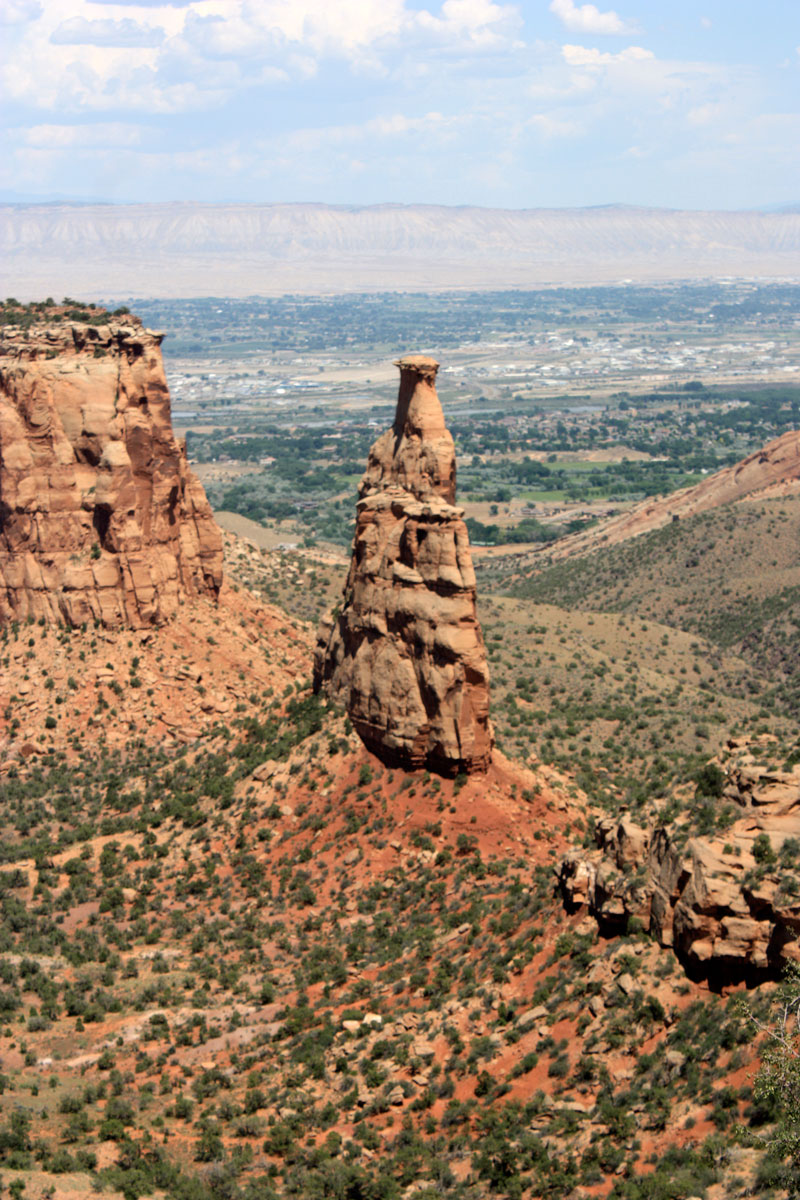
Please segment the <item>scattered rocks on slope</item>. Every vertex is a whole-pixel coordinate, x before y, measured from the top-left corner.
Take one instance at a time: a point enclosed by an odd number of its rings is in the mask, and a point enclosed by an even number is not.
[[[728,766],[726,786],[720,804],[733,804],[740,816],[719,836],[681,839],[680,834],[661,827],[650,833],[627,818],[604,818],[595,826],[596,850],[570,850],[560,861],[559,878],[563,894],[571,907],[586,906],[606,931],[625,929],[634,917],[665,946],[671,946],[691,966],[703,970],[758,972],[779,970],[786,961],[800,961],[800,880],[797,875],[800,840],[800,766],[792,771],[765,771],[745,752],[739,752]]]
[[[374,443],[361,485],[352,561],[340,615],[321,627],[315,663],[315,685],[342,702],[365,745],[384,760],[411,768],[427,766],[446,774],[486,770],[494,741],[489,716],[489,680],[485,649],[476,613],[475,577],[463,511],[455,506],[455,452],[435,389],[436,361],[415,355],[398,361],[401,375],[395,425]]]
[[[95,619],[109,626],[143,627],[169,619],[184,596],[217,595],[222,581],[222,543],[202,486],[188,468],[184,447],[173,436],[168,390],[160,351],[162,336],[144,329],[135,317],[109,318],[107,325],[42,322],[27,330],[6,327],[0,347],[0,620],[42,617],[75,625]]]

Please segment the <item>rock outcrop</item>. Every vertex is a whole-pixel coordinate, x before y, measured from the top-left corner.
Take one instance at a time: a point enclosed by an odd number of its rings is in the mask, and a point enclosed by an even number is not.
[[[0,351],[0,622],[16,618],[43,618],[75,625],[96,620],[110,626],[144,627],[169,619],[184,596],[218,595],[222,577],[222,541],[202,487],[187,466],[185,451],[172,432],[169,395],[160,350],[162,335],[145,330],[135,317],[94,317],[92,323],[74,323],[52,311],[28,328],[5,326]]]
[[[723,832],[713,836],[689,837],[660,826],[650,833],[626,817],[601,819],[595,829],[596,850],[570,850],[558,866],[561,889],[571,908],[587,907],[607,933],[627,929],[634,918],[664,946],[672,946],[687,965],[701,972],[715,972],[722,975],[776,972],[787,962],[800,960],[800,767],[788,772],[761,768],[746,748],[731,746],[724,791],[716,802],[732,819]]]
[[[485,650],[476,612],[475,578],[463,511],[455,506],[455,451],[434,386],[438,363],[416,355],[399,360],[400,388],[394,425],[373,444],[360,489],[353,554],[340,614],[321,628],[315,660],[314,684],[342,703],[366,746],[385,761],[413,768],[425,765],[445,774],[486,770],[490,761],[493,738],[489,715],[489,680]]]

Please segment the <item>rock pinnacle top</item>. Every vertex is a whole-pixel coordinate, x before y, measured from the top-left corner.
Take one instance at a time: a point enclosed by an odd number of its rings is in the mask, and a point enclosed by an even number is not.
[[[362,480],[360,494],[362,498],[371,492],[399,485],[421,501],[438,496],[452,505],[455,500],[456,476],[455,450],[452,437],[446,427],[444,416],[435,386],[435,380],[439,365],[433,358],[421,355],[411,355],[400,358],[395,364],[401,371],[396,413],[392,428],[376,441],[370,451],[366,472]]]
[[[423,355],[405,355],[393,363],[403,372],[407,371],[415,373],[425,378],[434,379],[439,368],[439,363],[431,357]]]

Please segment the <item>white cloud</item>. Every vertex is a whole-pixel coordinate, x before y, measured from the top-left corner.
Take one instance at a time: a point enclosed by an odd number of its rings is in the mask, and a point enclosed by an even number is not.
[[[351,53],[391,34],[404,24],[404,0],[345,0],[324,4],[316,0],[240,0],[238,4],[223,3],[215,14],[216,24],[223,38],[221,26],[230,25],[231,31],[223,36],[230,47],[235,41],[266,42],[269,47],[278,42],[294,44],[294,49],[319,54]],[[187,23],[194,27],[198,22],[198,14],[193,13]]]
[[[152,47],[160,45],[164,41],[165,31],[161,27],[141,24],[129,18],[119,20],[107,19],[94,19],[90,20],[80,17],[76,17],[59,24],[50,36],[51,43],[59,45],[88,45],[118,47]]]
[[[148,8],[184,8],[192,6],[198,0],[86,0],[89,3],[102,6]]]
[[[511,61],[522,22],[517,5],[487,0],[448,0],[428,8],[409,7],[413,0],[236,0],[167,0],[160,6],[149,0],[138,6],[124,0],[132,17],[93,17],[102,0],[20,0],[5,0],[5,12],[20,17],[5,87],[10,100],[60,114],[102,111],[121,107],[164,114],[213,107],[251,87],[284,86],[314,78],[324,60],[339,60],[354,78],[365,75],[387,79],[436,78],[443,60],[455,65],[494,55],[498,64]]]
[[[576,122],[572,120],[567,120],[543,113],[539,113],[529,117],[525,125],[547,140],[577,136],[583,132],[582,127]]]
[[[424,137],[428,146],[435,140],[441,142],[474,122],[470,116],[446,116],[440,112],[432,111],[420,116],[410,116],[400,113],[387,114],[370,118],[362,123],[299,129],[278,140],[282,149],[309,154],[340,147],[378,140],[392,141],[407,136],[417,138]],[[275,152],[278,142],[263,142],[261,150],[271,155]]]
[[[29,147],[41,149],[55,149],[101,147],[128,147],[142,144],[144,131],[141,126],[120,122],[107,122],[87,125],[73,125],[41,124],[22,130],[22,139]]]
[[[497,4],[489,0],[444,0],[441,18],[433,23],[440,35],[483,46],[497,46],[520,23],[515,6]],[[419,12],[418,17],[423,28],[428,24],[428,13]]]
[[[0,9],[0,25],[12,26],[27,23],[39,17],[43,11],[42,5],[36,0],[5,0]]]
[[[723,103],[707,103],[689,109],[686,115],[687,121],[690,125],[698,127],[710,125],[719,120],[724,118],[729,110],[727,105]]]
[[[757,146],[760,152],[779,155],[786,152],[786,147],[800,142],[800,113],[789,113],[765,113],[755,116],[739,125],[725,136],[724,140],[727,144],[735,146],[744,145]]]
[[[652,60],[656,57],[652,52],[642,47],[636,46],[628,47],[617,53],[602,52],[597,49],[568,44],[562,47],[562,56],[569,66],[578,67],[599,67],[625,63],[638,62],[645,60]]]
[[[598,127],[614,113],[614,118],[636,129],[643,126],[660,129],[663,137],[668,131],[686,130],[687,125],[697,129],[714,124],[736,124],[753,84],[751,73],[739,67],[735,74],[723,65],[658,58],[651,50],[638,46],[630,46],[617,53],[604,52],[592,47],[565,45],[561,49],[570,88],[561,102],[583,103],[591,97],[594,125]],[[644,132],[633,133],[632,142],[637,145]]]
[[[635,31],[635,26],[625,21],[614,11],[602,12],[593,4],[589,3],[577,5],[573,0],[551,0],[550,9],[566,28],[572,32],[594,35],[626,35]]]
[[[399,113],[373,118],[358,130],[359,134],[367,135],[374,134],[384,137],[392,137],[412,134],[429,133],[436,128],[440,129],[453,121],[444,117],[440,112],[430,112],[421,117],[410,117]]]

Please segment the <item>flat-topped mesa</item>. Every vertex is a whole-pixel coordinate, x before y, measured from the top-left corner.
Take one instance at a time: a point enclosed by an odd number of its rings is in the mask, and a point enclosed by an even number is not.
[[[144,330],[139,319],[94,311],[85,323],[51,310],[37,313],[31,323],[5,325],[0,346],[0,623],[17,618],[43,618],[73,625],[96,620],[108,626],[145,627],[169,619],[184,598],[200,595],[216,598],[222,581],[222,540],[202,487],[187,465],[185,449],[172,432],[169,395],[160,350],[163,335]]]
[[[422,499],[437,495],[452,505],[455,500],[456,478],[455,451],[452,437],[446,427],[435,384],[439,364],[432,358],[420,355],[401,358],[395,364],[401,372],[397,409],[393,426],[376,441],[370,450],[367,467],[360,489],[361,497],[375,489],[398,485]]]
[[[314,685],[342,703],[366,746],[388,763],[412,769],[426,766],[447,775],[488,769],[494,736],[489,718],[489,678],[484,644],[476,613],[475,577],[463,511],[455,506],[455,452],[435,389],[436,361],[416,355],[399,360],[401,379],[395,423],[372,447],[360,490],[353,553],[340,614],[321,625],[314,668]]]

